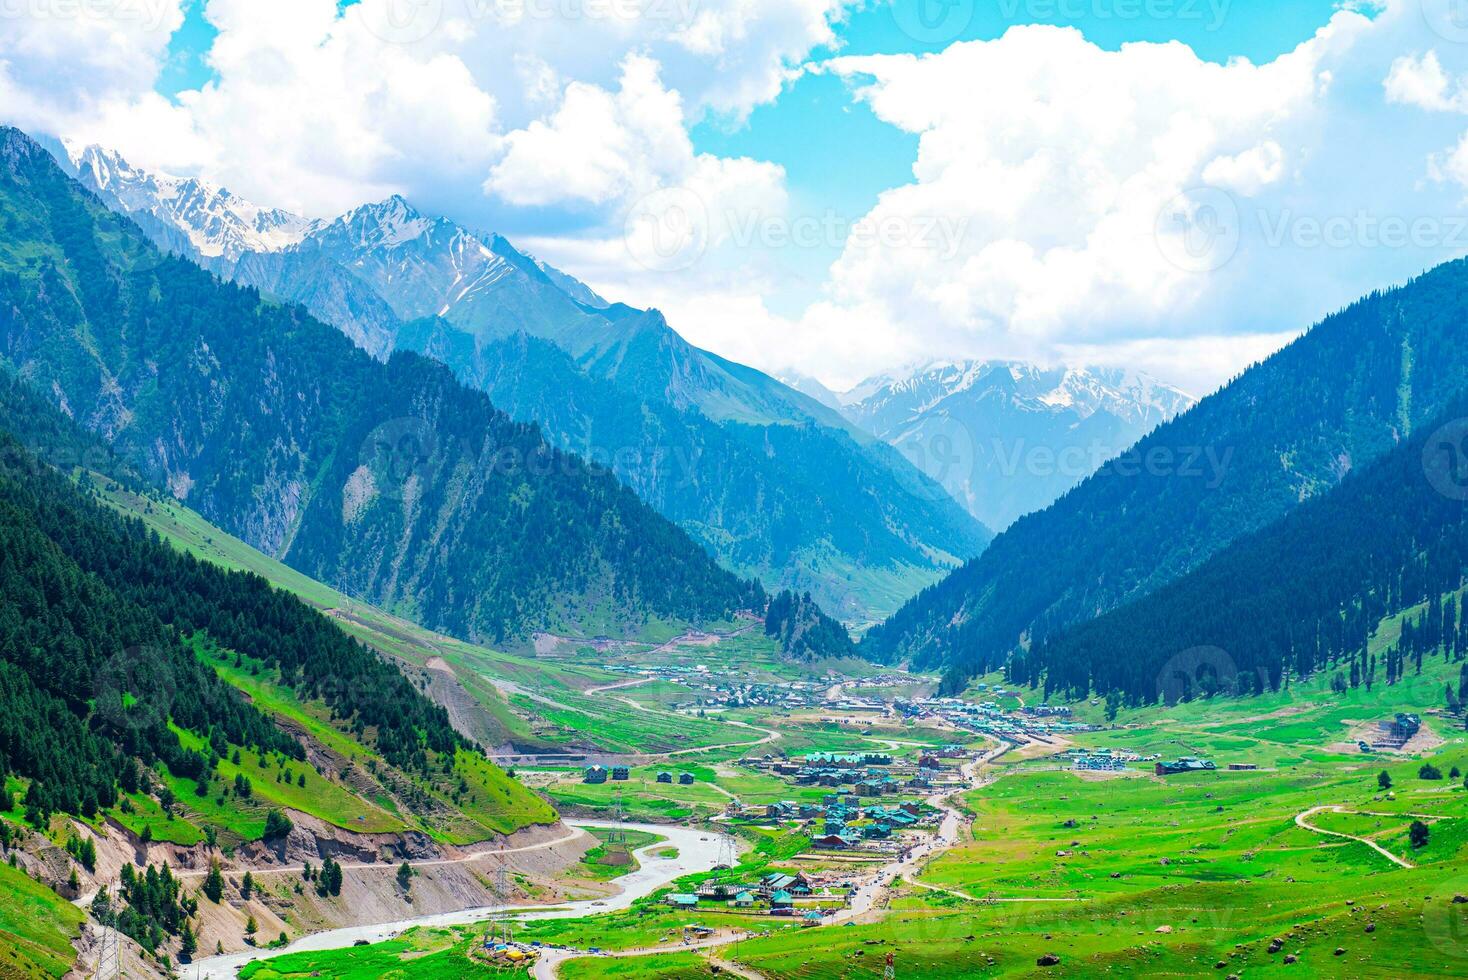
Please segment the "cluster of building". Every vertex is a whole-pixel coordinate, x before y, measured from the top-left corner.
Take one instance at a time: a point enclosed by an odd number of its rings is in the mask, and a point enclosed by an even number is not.
[[[922,804],[911,800],[892,805],[868,805],[860,796],[829,793],[820,804],[783,801],[766,805],[763,814],[766,819],[785,821],[803,821],[814,848],[825,850],[849,850],[862,846],[864,842],[889,840],[895,833],[924,825],[929,819]]]
[[[745,765],[788,778],[798,786],[820,786],[833,789],[850,788],[857,796],[876,797],[899,794],[905,790],[928,790],[957,770],[942,771],[942,758],[966,755],[961,746],[948,746],[941,752],[924,752],[913,762],[897,763],[890,754],[875,752],[851,753],[816,752],[795,761],[767,756],[762,759],[743,761]]]
[[[607,782],[609,778],[613,781],[627,781],[630,777],[630,770],[628,766],[620,765],[609,767],[597,764],[585,768],[583,774],[583,784],[602,784]],[[681,785],[693,785],[697,780],[691,772],[684,771],[676,774],[676,782]],[[656,783],[671,784],[675,779],[675,774],[670,771],[659,771],[656,776]]]
[[[772,872],[752,882],[708,880],[700,884],[696,892],[671,894],[664,901],[673,908],[692,910],[708,904],[717,904],[736,910],[753,910],[760,907],[766,908],[771,916],[793,917],[802,914],[798,903],[812,898],[814,891],[811,881],[799,873]],[[808,908],[803,915],[806,925],[818,925],[825,916],[819,908]]]
[[[1073,711],[1066,705],[1027,705],[1010,712],[993,699],[978,703],[952,698],[898,700],[894,706],[898,714],[915,719],[937,719],[974,733],[988,735],[1014,742],[1047,741],[1052,737],[1100,730],[1100,726],[1070,720]],[[1003,688],[994,688],[995,696],[1004,694]]]

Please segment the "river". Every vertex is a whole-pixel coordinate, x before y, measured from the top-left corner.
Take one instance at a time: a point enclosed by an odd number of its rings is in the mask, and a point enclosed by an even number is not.
[[[579,819],[563,821],[578,828],[620,828],[654,834],[665,839],[638,849],[634,852],[640,867],[614,880],[622,888],[616,895],[552,906],[522,905],[485,906],[371,925],[345,927],[307,935],[280,950],[255,950],[197,960],[180,971],[183,977],[199,980],[234,980],[240,967],[252,961],[297,952],[348,948],[360,941],[383,942],[408,929],[419,926],[442,927],[475,923],[512,911],[521,920],[577,917],[626,909],[635,902],[685,875],[712,870],[719,860],[721,833],[671,826]],[[671,846],[677,849],[676,858],[655,857],[651,852]]]

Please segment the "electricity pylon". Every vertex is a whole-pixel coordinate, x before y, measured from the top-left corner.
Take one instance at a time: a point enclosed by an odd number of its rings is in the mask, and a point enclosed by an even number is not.
[[[120,955],[120,938],[113,924],[114,916],[109,915],[105,927],[99,955],[98,969],[94,975],[95,980],[121,980]],[[110,907],[110,884],[102,886],[101,892],[108,896]]]

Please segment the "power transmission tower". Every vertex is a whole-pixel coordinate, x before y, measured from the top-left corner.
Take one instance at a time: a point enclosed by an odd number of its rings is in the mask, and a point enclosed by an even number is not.
[[[493,889],[499,900],[507,907],[510,903],[510,889],[508,868],[503,857],[496,868]],[[510,922],[508,916],[508,907],[499,912],[498,923],[491,923],[491,936],[497,938],[499,933],[503,934],[502,941],[508,944],[512,939]]]
[[[614,826],[610,828],[607,840],[608,845],[619,844],[626,846],[626,831],[621,825],[625,821],[626,817],[621,788],[617,788],[614,792],[611,803],[612,819]]]
[[[896,975],[895,971],[894,956],[890,951],[886,956],[883,976],[885,980],[895,980]]]
[[[115,914],[109,914],[105,927],[99,957],[98,969],[95,974],[95,980],[121,980],[120,955],[120,938],[114,926]],[[101,893],[108,896],[108,904],[110,908],[110,883],[102,886]]]
[[[737,856],[735,842],[732,836],[727,834],[721,834],[719,842],[719,853],[717,865],[730,869],[734,868],[737,862]]]

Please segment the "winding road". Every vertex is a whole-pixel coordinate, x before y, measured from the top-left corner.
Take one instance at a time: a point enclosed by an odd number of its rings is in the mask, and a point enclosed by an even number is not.
[[[617,827],[651,833],[664,839],[635,850],[640,867],[616,880],[622,890],[610,897],[551,906],[506,905],[481,907],[373,925],[346,927],[305,936],[282,950],[250,951],[195,961],[198,980],[233,980],[239,968],[256,959],[289,953],[346,948],[361,942],[374,943],[389,940],[405,930],[418,926],[441,927],[476,923],[509,913],[522,920],[578,917],[619,911],[686,875],[714,869],[720,856],[722,833],[680,827],[593,820],[565,821],[574,830],[567,836],[525,847],[478,853],[458,859],[430,863],[453,863],[477,860],[490,855],[548,847],[571,839],[589,828]],[[885,865],[872,880],[855,890],[846,907],[826,917],[824,925],[837,925],[855,920],[880,908],[899,878],[920,872],[924,863],[956,845],[966,817],[950,800],[985,781],[975,777],[977,769],[1008,751],[1010,745],[1001,742],[982,757],[963,766],[964,784],[927,801],[944,814],[933,837]],[[725,948],[748,937],[748,930],[724,930],[700,941],[595,954],[573,949],[544,949],[530,971],[535,980],[556,980],[560,963],[593,954],[621,958]],[[762,975],[747,966],[711,955],[710,959],[727,972],[751,980],[763,980]],[[675,858],[654,856],[671,845],[678,849]],[[779,733],[766,731],[770,741]]]
[[[549,906],[525,905],[484,906],[372,925],[352,926],[307,935],[281,950],[256,950],[196,960],[188,974],[198,980],[234,980],[240,967],[254,960],[298,952],[348,948],[360,941],[375,943],[385,941],[414,926],[441,927],[478,923],[510,912],[524,920],[577,917],[624,910],[638,900],[686,875],[713,870],[720,856],[722,834],[683,827],[580,819],[565,821],[579,834],[588,828],[620,828],[652,834],[664,838],[634,851],[640,867],[616,880],[622,890],[613,896]],[[656,856],[670,845],[678,849],[675,857]],[[546,846],[566,839],[534,846]]]
[[[1320,812],[1353,813],[1359,811],[1351,811],[1340,805],[1321,805],[1306,810],[1295,816],[1295,823],[1302,828],[1319,834],[1352,840],[1364,844],[1395,864],[1406,869],[1415,868],[1414,864],[1392,853],[1370,839],[1349,834],[1317,827],[1309,822],[1309,818]],[[1400,815],[1394,814],[1373,814],[1385,816],[1414,816],[1411,814]]]
[[[831,926],[853,921],[881,907],[898,878],[920,871],[923,862],[939,855],[956,844],[965,821],[965,815],[949,801],[972,786],[984,785],[986,780],[976,779],[977,768],[998,758],[1011,747],[1001,742],[982,757],[963,766],[964,785],[929,799],[929,803],[944,812],[939,828],[933,838],[884,866],[872,880],[857,889],[846,907],[826,917],[822,925]],[[700,941],[656,947],[638,948],[590,954],[578,950],[558,949],[544,951],[532,968],[532,976],[538,980],[557,980],[559,965],[569,960],[594,955],[616,958],[631,958],[681,952],[712,950],[730,946],[748,937],[747,930],[726,930]],[[710,955],[710,961],[726,972],[752,980],[763,980],[762,975],[745,965]]]

